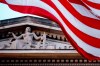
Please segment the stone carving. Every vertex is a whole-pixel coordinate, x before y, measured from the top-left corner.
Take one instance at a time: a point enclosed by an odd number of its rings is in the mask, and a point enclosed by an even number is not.
[[[30,27],[26,27],[25,32],[19,36],[16,36],[13,32],[9,32],[9,34],[10,34],[14,37],[12,38],[7,38],[7,40],[0,41],[0,49],[73,49],[73,47],[68,43],[70,42],[66,42],[53,39],[47,38],[46,39],[46,35],[45,31],[42,35],[38,36],[33,32],[31,32],[31,28]],[[35,40],[33,40],[34,37]]]
[[[9,49],[10,45],[10,42],[8,41],[4,41],[2,42],[4,43],[0,42],[0,49]]]
[[[31,34],[31,28],[29,27],[27,27],[24,34],[23,34],[19,36],[17,36],[13,33],[10,34],[12,34],[14,39],[16,40],[14,41],[12,41],[11,44],[10,48],[13,49],[39,49],[40,44],[43,43],[43,47],[44,49],[44,45],[46,41],[46,34],[44,33],[43,35],[38,37],[33,31]],[[34,45],[33,38],[34,36],[35,40],[39,40],[36,45]],[[24,37],[23,38],[23,39],[20,38]]]

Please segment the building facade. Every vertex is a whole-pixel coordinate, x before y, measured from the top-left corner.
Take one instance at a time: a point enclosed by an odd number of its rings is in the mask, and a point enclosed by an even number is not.
[[[53,21],[47,19],[34,17],[30,16],[25,16],[23,17],[14,18],[10,19],[2,20],[0,22],[0,60],[0,65],[3,66],[36,66],[69,66],[98,66],[100,65],[100,61],[98,60],[88,60],[81,56],[73,47],[68,41],[64,35],[62,31],[58,25],[54,22],[51,22]]]

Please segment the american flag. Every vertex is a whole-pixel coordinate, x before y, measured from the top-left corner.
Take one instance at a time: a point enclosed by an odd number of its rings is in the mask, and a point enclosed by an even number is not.
[[[8,4],[9,7],[14,10],[19,12],[24,13],[32,14],[42,16],[50,19],[54,21],[58,24],[59,24],[63,32],[68,39],[78,52],[82,55],[88,59],[93,59],[91,60],[95,59],[97,59],[95,60],[100,59],[100,0],[0,0],[3,3]]]

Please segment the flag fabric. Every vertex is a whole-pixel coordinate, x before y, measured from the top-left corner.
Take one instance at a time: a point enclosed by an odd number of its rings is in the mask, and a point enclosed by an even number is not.
[[[9,7],[14,10],[19,12],[24,13],[33,14],[45,17],[50,19],[54,21],[58,24],[59,24],[63,32],[68,39],[74,47],[80,54],[88,59],[94,60],[95,59],[100,59],[100,0],[0,0],[3,3],[8,4]]]

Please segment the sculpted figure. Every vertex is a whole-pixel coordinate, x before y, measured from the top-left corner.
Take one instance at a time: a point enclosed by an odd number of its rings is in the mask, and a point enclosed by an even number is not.
[[[0,45],[0,49],[8,49],[9,46],[10,48],[10,46],[9,42],[4,41],[3,44],[1,41]]]
[[[41,37],[42,42],[43,46],[43,49],[45,49],[46,39],[46,33],[44,31],[44,33]]]
[[[20,36],[17,37],[14,33],[12,33],[13,37],[15,40],[16,41],[12,41],[11,44],[10,49],[22,49],[23,45],[23,44],[20,39],[22,37]]]
[[[18,46],[18,48],[29,49],[31,48],[33,41],[33,37],[37,40],[41,38],[39,37],[37,37],[35,33],[31,33],[31,28],[30,27],[26,27],[25,32],[25,33],[19,36],[16,36],[13,32],[12,34],[15,40],[16,41],[12,42],[12,46],[14,46],[11,48],[17,48],[17,44]],[[23,36],[23,42],[19,39],[22,38]]]
[[[39,39],[41,38],[39,36],[38,38],[34,32],[32,34],[31,32],[31,28],[29,27],[27,27],[24,34],[22,34],[23,37],[25,42],[29,44],[30,45],[32,45],[33,41],[33,36],[36,40]]]
[[[44,31],[43,35],[40,36],[40,39],[37,43],[37,48],[40,49],[45,49],[46,39],[46,33]]]

